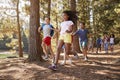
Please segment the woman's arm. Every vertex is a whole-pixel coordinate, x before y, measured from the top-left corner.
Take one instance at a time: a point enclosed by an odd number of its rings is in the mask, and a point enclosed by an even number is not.
[[[54,30],[56,32],[60,32],[61,29],[59,28],[60,29],[51,28],[51,30]]]
[[[69,28],[70,29],[65,31],[68,33],[71,33],[73,30],[73,26],[72,24]]]

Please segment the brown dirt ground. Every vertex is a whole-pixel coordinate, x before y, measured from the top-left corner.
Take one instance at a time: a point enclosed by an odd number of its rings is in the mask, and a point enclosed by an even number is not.
[[[85,62],[81,56],[83,55],[81,54],[79,54],[80,58],[79,60],[73,60],[73,64],[68,64],[64,66],[60,66],[58,67],[58,71],[52,71],[48,69],[48,67],[50,64],[50,62],[35,62],[31,63],[25,62],[26,58],[22,58],[6,59],[0,59],[0,80],[120,80],[120,63],[112,63],[118,58],[120,58],[120,51],[116,52],[118,53],[112,54],[89,54],[89,61]],[[119,50],[118,48],[117,50]]]

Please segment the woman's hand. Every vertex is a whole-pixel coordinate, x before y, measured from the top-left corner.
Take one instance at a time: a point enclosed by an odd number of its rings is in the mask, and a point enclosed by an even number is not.
[[[50,28],[56,32],[60,32],[60,30],[58,29],[52,28]]]
[[[66,30],[66,33],[71,33],[73,31],[69,30]]]
[[[71,25],[67,31],[66,29],[66,33],[71,33],[73,29],[73,25]]]

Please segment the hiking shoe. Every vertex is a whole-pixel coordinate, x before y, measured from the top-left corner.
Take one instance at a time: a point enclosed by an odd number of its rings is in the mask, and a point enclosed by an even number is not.
[[[52,65],[48,67],[50,69],[54,71],[58,70],[57,69],[56,65]]]
[[[64,66],[66,63],[64,60],[60,65]]]
[[[84,59],[84,61],[88,61],[88,58],[87,55]]]
[[[48,56],[45,56],[44,59],[45,60],[47,61],[49,58]]]
[[[79,59],[79,57],[77,53],[75,56],[74,54],[75,59]]]
[[[71,65],[72,63],[72,59],[69,59],[68,61]]]

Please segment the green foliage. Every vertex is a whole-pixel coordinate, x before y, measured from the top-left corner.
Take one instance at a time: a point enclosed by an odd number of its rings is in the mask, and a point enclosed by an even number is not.
[[[120,35],[120,0],[91,0],[91,3],[90,0],[76,0],[76,5],[77,9],[76,9],[78,13],[77,14],[79,18],[78,22],[79,21],[84,21],[86,23],[86,27],[90,30],[91,33],[95,33],[96,35],[98,34],[102,35],[104,33],[110,33],[108,34],[114,33],[116,37],[119,37]],[[11,43],[6,42],[7,44],[7,46],[13,46],[11,47],[18,46],[17,38],[16,40],[13,39],[13,35],[18,33],[17,28],[16,17],[12,17],[12,16],[16,14],[11,15],[11,17],[2,17],[0,19],[0,39],[2,42],[5,37],[5,35],[9,37],[11,39]],[[51,23],[52,23],[54,27],[59,27],[60,24],[62,20],[61,16],[63,11],[65,10],[69,10],[70,8],[70,1],[72,0],[51,0],[51,15],[50,13],[51,19]],[[40,18],[43,22],[44,17],[47,15],[48,7],[48,0],[40,0]],[[20,0],[20,2],[23,1],[25,2],[24,7],[22,7],[22,12],[21,10],[20,14],[27,13],[24,15],[30,15],[30,4],[28,4],[30,0]],[[24,32],[24,36],[22,37],[26,38],[23,40],[23,44],[26,45],[26,43],[25,43],[27,40],[29,32],[28,33],[29,29],[27,28],[26,28]],[[90,25],[90,10],[93,10],[93,25]],[[28,28],[29,27],[29,23],[25,20],[20,18],[20,24],[26,23]],[[12,2],[11,6],[16,8],[16,1],[18,0],[9,0]],[[12,11],[10,8],[9,11]],[[0,13],[4,15],[6,14]],[[21,15],[20,17],[22,17]],[[14,44],[15,43],[17,44]]]
[[[119,31],[115,28],[118,28],[116,26],[120,25],[119,23],[120,21],[120,16],[116,10],[117,9],[118,10],[119,9],[120,10],[119,4],[120,6],[120,1],[118,0],[93,0],[93,5],[94,9],[93,7],[94,13],[93,12],[94,16],[94,24],[95,32],[98,33],[106,33],[104,32],[108,33],[112,34],[110,33],[115,33],[117,35]]]

